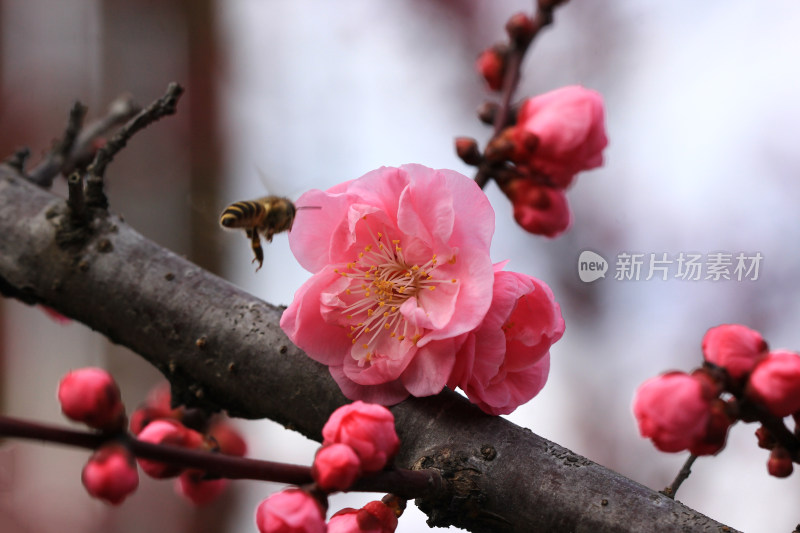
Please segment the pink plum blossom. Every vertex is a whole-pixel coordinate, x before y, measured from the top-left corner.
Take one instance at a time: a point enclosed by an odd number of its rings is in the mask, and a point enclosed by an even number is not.
[[[604,123],[604,109],[602,97],[599,93],[579,86],[568,86],[525,100],[519,109],[515,131],[519,152],[515,157],[516,162],[522,166],[528,166],[548,176],[556,187],[567,187],[577,172],[602,166],[603,160],[602,151],[608,144]],[[525,148],[531,144],[527,138],[531,134],[539,138],[536,147],[532,152]]]
[[[138,473],[134,459],[130,452],[121,444],[112,443],[103,446],[93,453],[83,470],[81,478],[84,486],[89,494],[96,498],[102,499],[114,505],[120,504],[138,487],[139,481]]]
[[[742,325],[734,324],[726,324],[711,328],[706,333],[702,342],[702,350],[706,361],[725,368],[730,376],[735,379],[740,379],[750,372],[767,353],[768,349],[767,344],[760,333]]]
[[[501,271],[502,265],[496,265],[492,304],[481,325],[468,335],[457,356],[457,362],[448,384],[452,388],[460,386],[471,401],[490,414],[508,414],[538,394],[546,382],[549,370],[549,349],[563,334],[565,326],[560,310],[549,287],[538,279],[523,274]]]
[[[454,365],[459,339],[480,324],[491,302],[493,277],[489,247],[494,228],[494,213],[485,195],[472,180],[454,171],[431,169],[420,165],[407,165],[397,168],[384,167],[325,191],[313,190],[303,195],[297,203],[321,208],[300,211],[288,241],[299,263],[314,274],[298,291],[281,320],[281,326],[292,341],[314,359],[326,365],[347,397],[385,404],[397,403],[409,395],[426,396],[441,392]]]
[[[659,450],[667,452],[676,452],[689,449],[706,437],[707,429],[712,418],[711,401],[704,388],[704,382],[694,376],[679,372],[672,372],[646,380],[636,392],[633,407],[634,415],[638,421],[640,433],[644,438],[650,438]]]
[[[321,489],[330,492],[347,490],[359,476],[361,469],[361,460],[355,451],[348,445],[340,443],[331,443],[320,448],[316,454],[311,473],[314,479]]]
[[[782,417],[800,411],[800,355],[787,350],[776,350],[768,354],[755,368],[750,375],[746,390],[748,396],[765,406],[773,415]]]
[[[89,367],[72,371],[66,374],[59,384],[57,395],[64,415],[73,420],[84,423],[91,427],[98,429],[113,430],[124,427],[125,421],[125,410],[121,398],[120,391],[113,377],[105,369]]]
[[[260,533],[325,533],[326,526],[322,509],[317,501],[309,494],[301,489],[291,488],[271,495],[258,506],[256,513],[256,523]]]
[[[394,417],[388,409],[380,405],[372,404],[357,401],[341,407],[334,411],[322,429],[323,445],[338,443],[345,444],[352,448],[360,458],[363,471],[370,472],[382,470],[399,449],[400,441],[395,429]]]

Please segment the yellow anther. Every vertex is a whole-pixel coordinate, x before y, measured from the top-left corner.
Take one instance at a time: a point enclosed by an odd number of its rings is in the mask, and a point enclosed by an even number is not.
[[[451,264],[455,264],[456,262],[456,257],[457,256],[453,255],[448,262]]]
[[[416,271],[417,271],[421,268],[417,265],[414,265],[411,269],[411,270]]]
[[[388,330],[389,328],[390,330],[390,326],[387,322],[385,325],[384,323],[384,329]]]
[[[457,279],[453,278],[452,280],[451,278],[451,283],[456,283],[457,281]]]
[[[428,290],[435,290],[436,287],[434,286],[430,286],[429,285]]]
[[[369,345],[365,343],[361,345],[363,346],[362,347],[365,349],[366,349],[370,346]]]
[[[370,318],[374,313],[374,310],[373,309],[369,309],[367,312],[367,314]]]

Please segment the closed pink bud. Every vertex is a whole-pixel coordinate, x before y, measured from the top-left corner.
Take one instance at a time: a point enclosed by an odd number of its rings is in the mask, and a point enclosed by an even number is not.
[[[320,488],[328,492],[348,490],[361,472],[361,461],[356,453],[349,445],[338,443],[333,443],[320,448],[316,454],[311,473]]]
[[[704,438],[711,415],[710,402],[705,393],[702,382],[694,377],[681,372],[671,372],[645,381],[636,392],[633,405],[633,410],[639,426],[640,433],[643,437],[650,438],[659,450],[667,452],[676,452],[689,449],[698,441]]]
[[[514,217],[518,224],[528,232],[553,238],[566,231],[569,227],[572,219],[566,197],[563,191],[559,189],[538,184],[528,179],[516,179],[502,189],[513,203]]]
[[[151,422],[138,435],[139,440],[155,444],[176,446],[191,449],[200,448],[204,443],[203,436],[197,432],[186,427],[176,421],[169,419],[162,419]],[[162,479],[176,476],[182,472],[182,467],[148,459],[138,458],[139,465],[145,473],[154,478]]]
[[[706,333],[702,342],[702,348],[705,360],[726,369],[729,375],[736,380],[742,378],[754,368],[760,359],[766,355],[768,347],[760,333],[744,326],[736,324],[727,324],[711,328]]]
[[[599,167],[603,162],[602,152],[608,143],[604,123],[604,110],[602,96],[597,92],[578,86],[568,86],[525,100],[521,106],[518,115],[516,130],[521,144],[525,134],[535,134],[539,140],[538,146],[525,157],[517,160],[517,164],[530,167],[550,177],[556,186],[566,187],[574,175],[581,171]]]
[[[363,471],[372,472],[382,470],[399,449],[400,441],[395,429],[394,416],[387,408],[376,404],[369,404],[361,401],[357,401],[341,407],[332,413],[328,421],[323,427],[322,434],[324,439],[323,444],[341,443],[350,446],[360,458]]]
[[[747,396],[766,407],[773,415],[781,417],[800,411],[800,356],[796,353],[785,350],[772,351],[759,362],[750,375],[746,389]]]
[[[393,533],[396,529],[398,520],[393,510],[380,501],[373,501],[366,504],[362,509],[345,508],[334,514],[329,521],[327,533]]]
[[[104,500],[114,505],[118,505],[138,487],[139,481],[138,472],[132,455],[124,446],[117,444],[108,444],[100,448],[92,455],[82,471],[82,483],[91,496]]]
[[[218,498],[228,485],[229,480],[225,479],[204,479],[204,472],[193,470],[189,470],[184,472],[177,478],[175,487],[177,492],[183,496],[192,503],[199,506],[206,505],[211,503]]]
[[[286,490],[273,494],[259,505],[256,512],[256,523],[260,533],[326,533],[326,527],[323,510],[315,499],[302,489],[291,488]]]
[[[90,367],[69,372],[62,379],[59,385],[57,395],[64,415],[73,420],[84,423],[93,428],[105,430],[114,430],[123,429],[125,422],[125,411],[121,399],[119,388],[111,375],[106,370]]]

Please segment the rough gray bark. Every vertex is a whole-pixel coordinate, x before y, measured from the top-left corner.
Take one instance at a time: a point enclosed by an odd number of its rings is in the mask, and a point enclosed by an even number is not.
[[[0,164],[0,293],[31,303],[43,303],[132,349],[160,369],[173,384],[174,394],[187,403],[213,409],[224,409],[234,416],[272,419],[313,439],[320,440],[320,431],[330,412],[346,401],[324,367],[310,360],[285,337],[278,325],[281,309],[271,306],[149,241],[114,216],[93,219],[89,232],[73,226],[64,200],[25,181],[14,168]],[[551,532],[734,531],[687,507],[503,419],[485,415],[461,397],[448,391],[435,397],[408,400],[393,408],[403,446],[395,464],[402,467],[441,467],[451,489],[440,501],[417,501],[434,525],[453,524],[477,532]]]

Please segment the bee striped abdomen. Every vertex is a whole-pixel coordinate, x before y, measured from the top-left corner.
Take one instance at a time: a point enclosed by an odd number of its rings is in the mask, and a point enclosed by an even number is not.
[[[266,209],[262,203],[254,201],[239,201],[228,206],[223,212],[220,218],[220,223],[223,227],[230,228],[239,228],[256,226],[262,219],[266,213]]]

